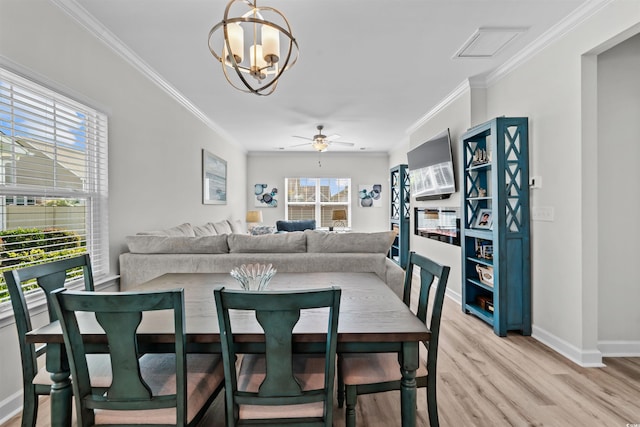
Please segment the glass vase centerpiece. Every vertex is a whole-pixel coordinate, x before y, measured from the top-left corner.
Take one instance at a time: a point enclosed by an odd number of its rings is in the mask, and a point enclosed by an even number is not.
[[[234,268],[230,271],[230,275],[240,283],[242,289],[252,291],[261,291],[266,289],[271,279],[275,274],[277,270],[272,267],[272,264],[242,264],[241,266]]]

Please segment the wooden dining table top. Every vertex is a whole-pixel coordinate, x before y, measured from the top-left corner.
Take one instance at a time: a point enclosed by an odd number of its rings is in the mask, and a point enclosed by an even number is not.
[[[418,342],[428,340],[431,332],[375,273],[326,272],[322,273],[278,273],[272,278],[267,291],[316,289],[336,286],[342,289],[338,329],[338,352],[398,352],[402,375],[401,398],[401,417],[403,427],[415,427],[417,403],[415,373],[419,365]],[[157,291],[184,288],[184,306],[185,328],[188,351],[199,353],[221,351],[221,344],[213,291],[217,287],[240,289],[239,284],[227,273],[169,273],[130,288],[132,292]],[[71,423],[71,403],[72,397],[68,366],[64,358],[46,359],[54,383],[51,389],[51,427],[69,427]],[[173,347],[175,336],[173,332],[173,315],[160,311],[145,313],[137,331],[137,339],[141,352],[162,352]],[[317,352],[326,339],[328,315],[327,309],[304,310],[294,329],[293,344],[297,351]],[[253,312],[230,313],[234,329],[234,338],[241,352],[259,352],[264,345],[264,334]],[[92,313],[79,313],[77,318],[85,343],[93,343],[93,350],[100,353],[107,348],[106,336]],[[64,342],[59,322],[56,321],[27,333],[27,341],[34,343],[50,343],[55,348]]]
[[[430,333],[426,325],[417,318],[386,284],[374,273],[325,272],[321,273],[276,273],[269,285],[267,291],[319,289],[336,286],[342,289],[338,330],[338,342],[365,343],[381,342],[396,343],[428,340]],[[222,273],[168,273],[131,288],[130,292],[157,291],[184,288],[184,308],[187,342],[198,343],[219,342],[219,331],[213,293],[214,288],[222,286],[233,289],[240,289],[239,283],[228,274]],[[145,313],[138,331],[139,340],[157,343],[174,341],[173,318],[162,312]],[[327,309],[315,309],[303,313],[294,330],[294,342],[319,342],[326,340]],[[234,313],[232,317],[234,324],[234,333],[238,341],[256,342],[264,339],[263,332],[252,313]],[[55,322],[30,332],[27,341],[36,343],[63,342],[59,323]],[[87,341],[104,342],[105,336],[92,315],[81,314],[79,318],[82,333]]]

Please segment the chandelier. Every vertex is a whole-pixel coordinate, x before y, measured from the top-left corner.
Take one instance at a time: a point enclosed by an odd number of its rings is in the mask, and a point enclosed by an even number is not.
[[[231,0],[226,7],[223,20],[214,26],[209,32],[208,43],[210,52],[221,64],[226,79],[232,86],[241,91],[258,95],[270,95],[276,88],[280,76],[296,63],[299,51],[297,43],[291,32],[290,24],[282,13],[271,7],[257,7],[257,0]],[[281,51],[281,40],[285,49]]]

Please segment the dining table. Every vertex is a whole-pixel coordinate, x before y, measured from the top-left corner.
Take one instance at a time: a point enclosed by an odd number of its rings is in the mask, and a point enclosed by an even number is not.
[[[337,285],[342,291],[339,316],[337,353],[370,352],[393,352],[398,354],[399,366],[402,376],[400,396],[402,426],[415,427],[417,414],[416,384],[415,377],[419,362],[419,342],[429,340],[430,332],[426,325],[417,318],[394,292],[375,273],[322,272],[318,273],[276,273],[270,282],[266,291],[321,289]],[[217,287],[241,289],[240,284],[227,273],[169,273],[132,287],[126,292],[139,292],[178,289],[184,289],[184,308],[187,351],[197,353],[221,353],[220,336],[213,291]],[[71,425],[71,381],[60,324],[56,321],[29,332],[27,342],[48,344],[46,366],[53,381],[51,393],[51,427],[67,427]],[[164,352],[171,348],[174,340],[172,315],[164,311],[145,313],[137,332],[140,352]],[[293,332],[293,345],[296,352],[310,352],[323,351],[323,343],[326,339],[327,312],[321,309],[303,312]],[[236,340],[243,353],[259,352],[264,346],[263,331],[254,316],[248,316],[244,313],[237,313],[232,318]],[[107,352],[106,337],[92,314],[79,313],[78,322],[85,341],[94,352]]]

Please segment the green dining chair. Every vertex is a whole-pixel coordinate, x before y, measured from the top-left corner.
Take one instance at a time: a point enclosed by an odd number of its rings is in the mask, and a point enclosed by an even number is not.
[[[224,385],[224,371],[220,354],[186,354],[186,343],[183,293],[183,289],[154,292],[88,292],[59,289],[52,293],[52,303],[59,318],[70,363],[78,426],[108,425],[112,426],[151,425],[193,426],[198,423]],[[93,313],[107,338],[113,374],[112,383],[105,392],[92,387],[87,363],[86,342],[81,334],[78,320],[85,313]],[[175,338],[174,352],[170,353],[140,355],[137,331],[143,316],[159,310],[167,310],[167,316],[171,315]]]
[[[3,273],[10,297],[17,329],[22,362],[23,392],[23,398],[22,427],[35,427],[36,423],[39,403],[39,396],[49,395],[52,383],[50,375],[45,368],[38,368],[38,357],[64,357],[59,346],[53,345],[44,345],[36,347],[33,343],[26,343],[26,335],[33,329],[32,324],[33,316],[29,309],[23,288],[26,282],[34,281],[44,293],[50,323],[58,319],[51,305],[51,292],[65,286],[68,275],[81,270],[85,290],[94,291],[94,285],[89,254],[74,257],[7,271]],[[92,355],[90,364],[93,371],[101,374],[96,376],[95,386],[105,386],[109,384],[111,375],[108,359],[99,355]]]
[[[430,339],[420,346],[420,365],[416,373],[417,387],[427,387],[427,404],[430,426],[435,427],[439,425],[437,406],[436,385],[436,375],[439,333],[443,302],[450,269],[412,251],[409,256],[405,278],[403,300],[406,305],[410,307],[414,266],[420,267],[420,285],[416,316],[427,325],[431,332]],[[339,407],[343,407],[346,393],[345,419],[347,427],[353,427],[357,424],[355,410],[358,395],[383,392],[394,390],[400,390],[402,377],[397,353],[352,353],[350,354],[340,354],[338,358],[338,399]],[[430,318],[428,312],[431,290],[435,286]]]
[[[332,426],[333,400],[338,319],[341,290],[335,287],[328,289],[277,292],[273,291],[259,292],[232,290],[218,288],[214,290],[214,295],[220,330],[225,372],[225,388],[227,419],[226,426],[251,425],[261,425]],[[293,354],[293,331],[303,311],[328,307],[326,342],[322,342],[324,352],[313,354]],[[233,324],[239,319],[230,314],[230,310],[243,310],[253,314],[264,331],[265,343],[262,348],[255,348],[255,353],[242,355],[239,370],[236,370],[236,362],[239,352],[234,336]],[[248,316],[242,313],[240,320],[246,321]]]

